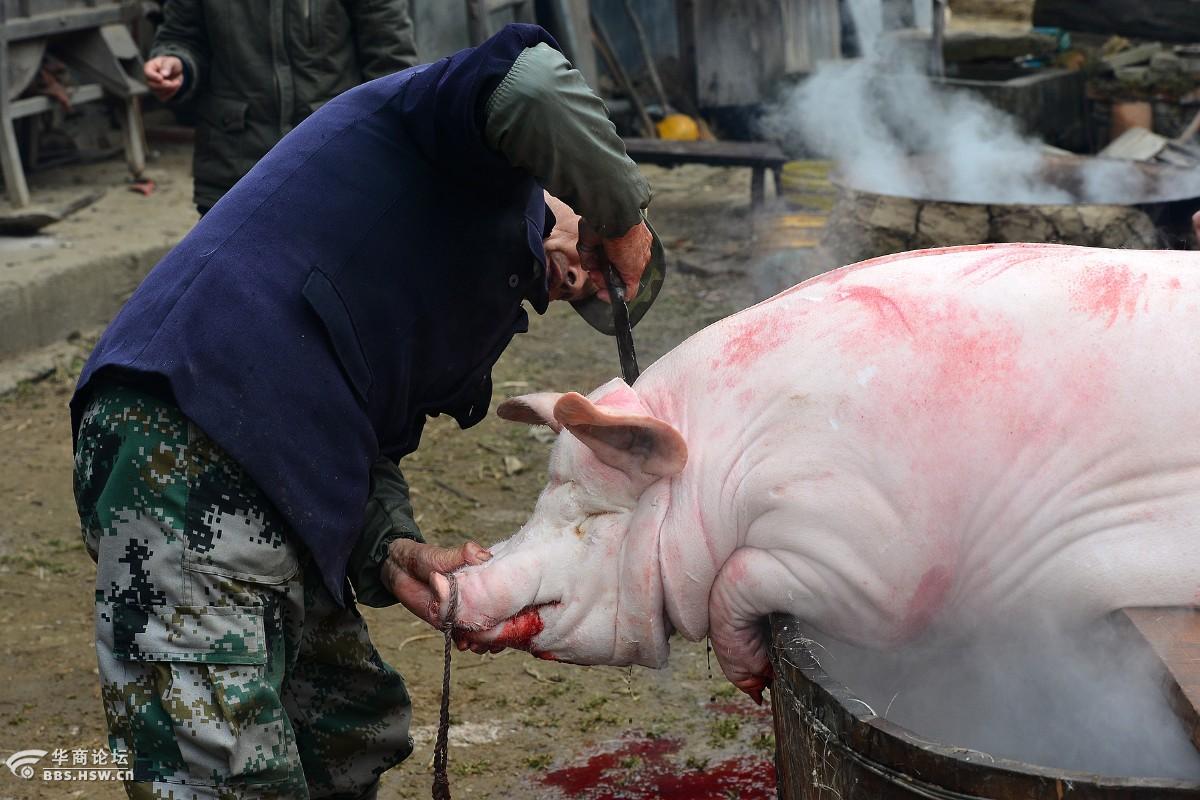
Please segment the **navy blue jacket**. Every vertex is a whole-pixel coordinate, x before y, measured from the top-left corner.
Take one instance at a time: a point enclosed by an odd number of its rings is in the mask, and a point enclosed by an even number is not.
[[[347,561],[363,525],[371,464],[380,452],[395,460],[417,448],[426,415],[449,413],[465,428],[486,416],[491,394],[490,370],[513,336],[528,329],[524,298],[541,314],[548,304],[543,238],[551,223],[540,187],[529,174],[512,167],[484,142],[483,103],[525,48],[554,40],[536,25],[510,25],[478,48],[366,83],[333,99],[295,129],[243,178],[150,273],[103,335],[83,371],[71,405],[74,431],[87,402],[88,386],[100,374],[165,381],[180,409],[238,462],[268,496],[315,557],[329,590],[342,602]]]

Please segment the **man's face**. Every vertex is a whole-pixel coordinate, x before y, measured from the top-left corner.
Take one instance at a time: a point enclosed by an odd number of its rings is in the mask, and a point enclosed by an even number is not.
[[[549,295],[552,300],[578,301],[596,292],[597,288],[583,268],[577,250],[580,216],[559,199],[546,192],[545,201],[557,221],[549,237],[544,240],[544,247],[547,259]]]

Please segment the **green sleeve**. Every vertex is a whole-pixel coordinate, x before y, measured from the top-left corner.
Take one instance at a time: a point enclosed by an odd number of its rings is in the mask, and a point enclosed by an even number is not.
[[[409,0],[352,0],[346,5],[352,21],[358,64],[364,82],[416,65],[418,61]]]
[[[359,602],[372,607],[382,607],[394,604],[398,601],[382,583],[379,572],[391,542],[398,538],[405,538],[424,543],[423,538],[414,520],[406,480],[397,465],[382,456],[373,465],[370,474],[370,488],[363,531],[349,559],[347,573]]]
[[[164,5],[162,23],[156,32],[149,57],[172,56],[180,58],[185,67],[185,81],[179,92],[171,98],[170,103],[185,103],[194,97],[198,89],[206,81],[209,62],[209,46],[201,0],[172,0]]]
[[[621,235],[642,220],[641,211],[649,204],[651,196],[649,186],[627,154],[603,103],[561,53],[543,42],[522,52],[487,101],[485,109],[485,134],[489,145],[503,155],[509,163],[529,171],[545,189],[569,205],[605,237]]]

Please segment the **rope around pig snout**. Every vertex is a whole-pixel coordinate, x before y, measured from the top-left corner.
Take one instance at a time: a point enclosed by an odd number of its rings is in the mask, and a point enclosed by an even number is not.
[[[448,751],[450,679],[453,621],[457,613],[458,591],[456,578],[453,574],[445,576],[449,583],[449,593],[444,623],[442,627],[444,634],[444,666],[439,723],[435,742],[433,766],[434,774],[432,789],[432,800],[451,800],[447,770]]]

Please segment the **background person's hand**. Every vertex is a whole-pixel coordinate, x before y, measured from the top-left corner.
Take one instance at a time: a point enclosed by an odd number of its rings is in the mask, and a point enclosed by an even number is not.
[[[171,99],[181,88],[183,80],[183,65],[180,58],[173,56],[158,56],[147,61],[144,65],[144,76],[151,91],[159,100],[165,102]]]
[[[587,270],[592,281],[599,287],[598,296],[610,303],[604,272],[608,263],[612,264],[626,286],[626,301],[631,300],[636,296],[641,278],[650,260],[653,237],[645,223],[641,222],[619,237],[602,238],[585,220],[581,220],[579,226],[579,243],[578,250],[583,267]]]
[[[463,566],[483,564],[492,557],[489,551],[471,540],[457,548],[445,548],[398,538],[389,545],[388,554],[380,568],[380,576],[384,584],[410,612],[432,625],[441,628],[443,609],[438,608],[437,594],[432,585],[435,576],[453,571]]]

